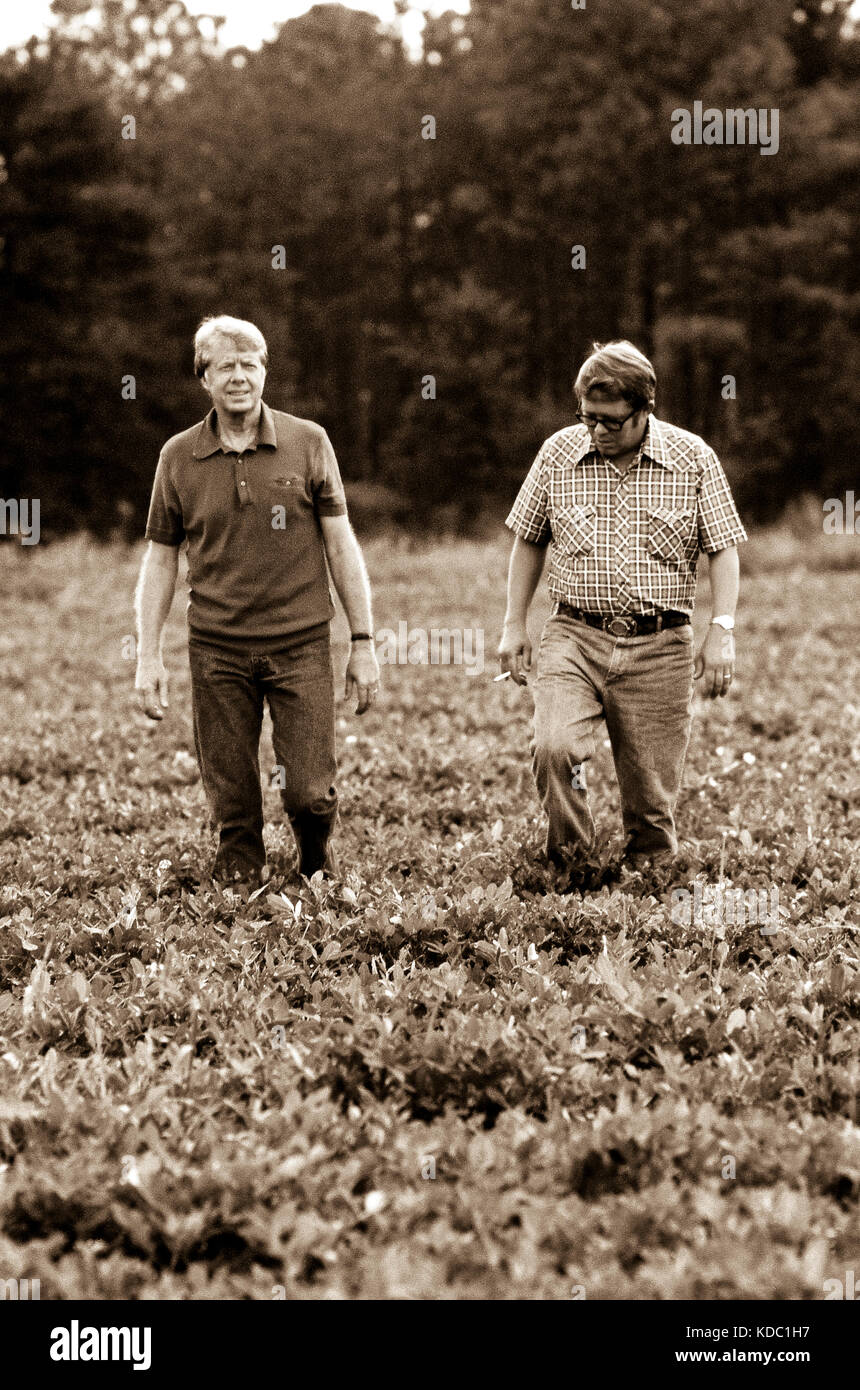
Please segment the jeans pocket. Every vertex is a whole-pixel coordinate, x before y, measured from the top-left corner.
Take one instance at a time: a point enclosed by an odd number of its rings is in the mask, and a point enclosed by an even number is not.
[[[210,677],[216,657],[211,649],[203,644],[191,639],[188,646],[189,666],[192,679],[198,682],[204,681]]]
[[[269,675],[273,678],[291,683],[300,683],[333,679],[330,637],[326,631],[322,636],[316,636],[307,641],[294,644],[287,649],[268,654]]]

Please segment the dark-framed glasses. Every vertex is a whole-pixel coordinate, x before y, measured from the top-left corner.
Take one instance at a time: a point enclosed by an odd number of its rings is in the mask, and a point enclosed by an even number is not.
[[[637,407],[626,416],[620,419],[597,416],[578,410],[575,417],[578,421],[586,426],[589,430],[593,430],[600,426],[613,433],[619,432],[623,427],[641,408]]]

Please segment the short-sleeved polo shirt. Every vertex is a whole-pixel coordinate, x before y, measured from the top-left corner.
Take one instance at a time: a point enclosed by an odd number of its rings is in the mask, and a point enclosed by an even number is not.
[[[201,422],[168,440],[159,457],[145,535],[150,540],[175,547],[187,539],[189,591],[188,618],[190,633],[213,641],[271,643],[328,622],[333,614],[320,517],[346,514],[346,501],[337,461],[327,434],[320,425],[262,405],[256,443],[241,453],[225,449],[218,436],[215,409]]]

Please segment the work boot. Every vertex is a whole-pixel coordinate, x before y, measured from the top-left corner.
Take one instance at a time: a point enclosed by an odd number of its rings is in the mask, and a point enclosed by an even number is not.
[[[331,832],[331,823],[316,815],[306,812],[290,818],[296,842],[299,857],[298,872],[309,879],[319,870],[332,877],[337,877],[340,871],[336,855],[329,843]]]

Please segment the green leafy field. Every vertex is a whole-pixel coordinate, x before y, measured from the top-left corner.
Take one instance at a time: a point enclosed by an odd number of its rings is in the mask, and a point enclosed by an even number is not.
[[[267,789],[274,881],[257,903],[243,904],[205,887],[211,845],[192,751],[182,603],[177,599],[166,641],[174,691],[168,721],[153,727],[132,706],[133,663],[122,654],[140,551],[69,544],[0,553],[8,622],[2,627],[0,792],[0,1278],[39,1277],[43,1298],[751,1298],[823,1299],[825,1282],[859,1266],[859,1012],[857,571],[758,570],[743,583],[737,685],[727,702],[698,702],[679,823],[687,845],[673,885],[657,879],[565,898],[547,891],[533,859],[543,833],[528,766],[529,694],[493,681],[506,552],[500,542],[419,549],[380,540],[366,549],[376,593],[376,626],[486,628],[486,668],[386,667],[382,703],[362,720],[340,707],[343,884],[311,886],[298,909],[276,788]],[[781,927],[768,936],[755,925],[678,925],[670,919],[670,886],[690,886],[699,882],[778,891]],[[606,843],[620,831],[607,749],[589,777]]]

